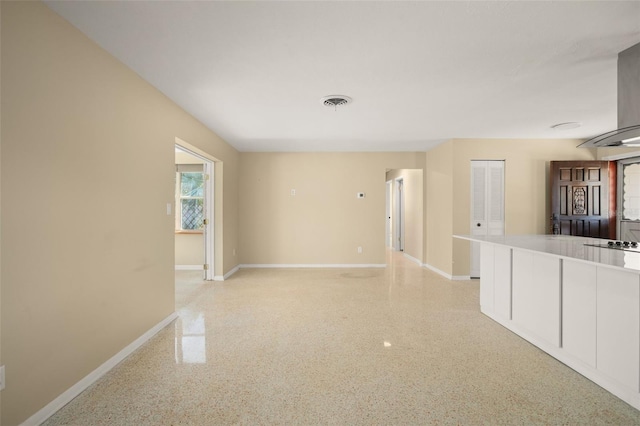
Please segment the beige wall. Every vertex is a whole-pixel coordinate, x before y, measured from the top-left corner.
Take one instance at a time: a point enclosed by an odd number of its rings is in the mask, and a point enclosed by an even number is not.
[[[548,171],[550,160],[595,160],[595,150],[575,147],[582,142],[578,140],[519,140],[457,139],[448,142],[427,153],[428,161],[428,179],[435,174],[434,166],[443,169],[443,189],[438,189],[428,194],[429,216],[427,220],[427,231],[438,231],[438,221],[431,215],[433,206],[439,196],[446,201],[442,210],[441,219],[445,219],[447,210],[452,218],[452,234],[470,234],[470,160],[505,160],[505,225],[507,234],[548,234],[549,226],[550,208]],[[427,263],[455,276],[469,275],[469,246],[467,242],[457,239],[453,240],[451,259],[449,264],[449,255],[436,253],[437,247],[442,247],[444,251],[452,237],[441,231],[438,237],[432,234],[428,243],[432,250],[427,252]],[[452,196],[450,205],[445,193],[450,186]],[[433,181],[428,186],[433,189]]]
[[[2,392],[2,422],[6,425],[19,424],[174,311],[174,216],[166,214],[166,205],[174,200],[174,145],[176,136],[221,160],[218,204],[220,224],[217,245],[225,272],[236,265],[231,252],[237,245],[237,193],[238,153],[209,130],[39,2],[2,2],[1,25],[2,156],[1,163],[2,222],[1,227],[1,358],[6,367],[7,388]]]
[[[424,153],[241,153],[240,193],[240,264],[385,264],[385,174],[387,169],[415,168]],[[366,192],[365,199],[356,199],[357,192]],[[357,254],[357,246],[363,246],[363,254]],[[291,188],[296,190],[296,196],[290,196]]]
[[[204,254],[204,239],[202,233],[175,233],[175,265],[190,266],[201,266],[205,263]]]
[[[452,256],[452,239],[453,221],[452,217],[453,201],[453,142],[449,141],[439,145],[427,152],[426,159],[425,188],[426,207],[425,223],[425,235],[426,242],[425,263],[443,272],[451,274]]]
[[[403,178],[404,200],[404,212],[405,230],[404,253],[418,260],[423,263],[423,228],[424,224],[423,213],[423,169],[396,169],[386,172],[386,181],[393,180],[399,178]],[[396,202],[394,198],[395,191],[392,191],[392,203],[394,207],[391,214],[393,220],[395,217],[395,210]]]
[[[204,160],[188,153],[184,152],[175,152],[175,164],[203,164]]]
[[[615,147],[611,148],[597,148],[597,160],[605,160],[610,158],[615,159],[627,158],[631,157],[640,156],[640,150],[638,147],[624,148]]]

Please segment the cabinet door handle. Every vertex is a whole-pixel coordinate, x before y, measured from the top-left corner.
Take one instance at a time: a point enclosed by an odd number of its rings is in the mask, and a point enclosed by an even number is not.
[[[481,227],[481,223],[477,223],[477,227]]]

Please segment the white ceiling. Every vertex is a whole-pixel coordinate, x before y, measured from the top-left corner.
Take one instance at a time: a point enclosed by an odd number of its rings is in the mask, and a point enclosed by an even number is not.
[[[616,128],[616,53],[640,42],[640,2],[601,1],[533,2],[517,1],[373,2],[339,1],[317,2],[112,1],[46,1],[53,9],[240,151],[419,151],[451,138],[587,138]],[[320,104],[320,97],[333,94],[352,96],[353,103],[335,111]],[[580,129],[558,131],[549,126],[570,121],[582,122]]]

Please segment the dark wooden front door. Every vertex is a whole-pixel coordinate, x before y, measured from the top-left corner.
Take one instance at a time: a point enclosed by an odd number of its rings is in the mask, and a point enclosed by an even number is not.
[[[616,235],[615,228],[615,199],[616,163],[607,161],[552,161],[550,169],[551,175],[551,219],[552,233],[559,234],[615,239]]]

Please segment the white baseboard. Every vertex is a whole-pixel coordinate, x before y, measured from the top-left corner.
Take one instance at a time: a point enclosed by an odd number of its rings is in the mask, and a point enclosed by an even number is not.
[[[241,266],[237,265],[236,266],[224,275],[223,279],[227,279],[234,274],[241,268],[239,267]]]
[[[471,280],[471,277],[468,275],[460,275],[458,276],[452,276],[451,280],[452,279],[454,281],[460,281]]]
[[[466,275],[457,275],[455,276],[447,273],[441,270],[430,265],[425,263],[426,264],[422,264],[422,266],[448,279],[453,281],[457,281],[470,280],[470,276]]]
[[[448,279],[454,281],[459,281],[470,280],[471,278],[470,276],[466,275],[452,275],[445,272],[428,264],[424,263],[426,264],[422,264],[422,266]]]
[[[242,268],[385,268],[387,264],[240,264],[239,267]]]
[[[431,265],[425,263],[425,264],[421,265],[428,269],[450,280],[454,279],[453,278],[453,276]]]
[[[240,269],[240,265],[237,265],[223,276],[219,275],[214,276],[214,281],[223,281],[227,279],[234,274]]]
[[[175,270],[203,270],[203,265],[175,265]]]
[[[86,376],[52,401],[25,421],[21,426],[36,426],[41,424],[85,390],[127,357],[150,339],[161,330],[177,318],[177,313],[174,312],[142,335],[115,355]]]
[[[408,254],[403,252],[403,256],[409,260],[413,262],[418,264],[418,265],[422,266],[422,262],[416,258]]]

